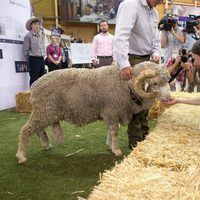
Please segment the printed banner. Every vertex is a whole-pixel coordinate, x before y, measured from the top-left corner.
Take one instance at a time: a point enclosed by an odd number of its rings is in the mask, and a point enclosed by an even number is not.
[[[26,64],[25,66],[24,59],[22,53],[22,48],[24,37],[27,32],[25,25],[26,21],[30,18],[31,14],[31,8],[29,0],[2,0],[0,8],[0,77],[0,110],[9,109],[7,108],[15,107],[16,103],[15,98],[16,93],[29,89],[29,74],[25,71],[28,71]],[[15,73],[18,72],[23,72],[25,73]]]

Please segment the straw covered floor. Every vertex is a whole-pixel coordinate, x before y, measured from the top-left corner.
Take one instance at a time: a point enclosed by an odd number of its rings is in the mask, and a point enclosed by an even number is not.
[[[185,200],[200,200],[200,128],[200,106],[195,106],[180,104],[167,108],[158,121],[158,125],[149,135],[146,140],[138,144],[138,145],[121,163],[117,164],[114,168],[103,173],[99,181],[99,185],[95,187],[88,199],[91,200],[170,200],[174,199]],[[174,93],[173,96],[184,98],[200,97],[199,93]]]

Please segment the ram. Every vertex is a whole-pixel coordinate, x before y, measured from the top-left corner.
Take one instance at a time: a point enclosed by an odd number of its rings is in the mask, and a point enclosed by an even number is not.
[[[121,70],[114,66],[108,66],[95,69],[73,69],[59,70],[46,74],[35,82],[32,86],[30,100],[32,108],[32,112],[30,117],[26,124],[22,127],[19,139],[18,151],[16,155],[20,164],[26,161],[26,151],[28,142],[31,136],[35,133],[39,136],[45,149],[50,149],[51,147],[47,133],[45,132],[45,128],[51,125],[53,128],[54,134],[58,136],[57,138],[62,141],[62,129],[60,125],[60,121],[64,120],[78,126],[82,126],[96,121],[102,119],[106,124],[108,128],[107,144],[112,151],[116,156],[120,156],[122,152],[119,147],[117,140],[118,128],[119,123],[124,125],[129,123],[134,113],[137,113],[145,109],[149,109],[152,105],[155,98],[167,99],[170,95],[170,91],[168,83],[169,75],[167,71],[161,66],[151,62],[144,62],[134,66],[133,71],[133,77],[128,81],[121,80],[119,75]]]

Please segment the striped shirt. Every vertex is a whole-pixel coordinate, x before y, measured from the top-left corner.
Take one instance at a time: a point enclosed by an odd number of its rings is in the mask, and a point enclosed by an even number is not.
[[[128,58],[128,54],[143,55],[153,55],[160,56],[160,44],[158,26],[158,12],[154,8],[150,8],[145,0],[124,0],[120,5],[117,15],[115,32],[114,51],[116,57],[117,63],[120,68],[124,68],[130,66]]]

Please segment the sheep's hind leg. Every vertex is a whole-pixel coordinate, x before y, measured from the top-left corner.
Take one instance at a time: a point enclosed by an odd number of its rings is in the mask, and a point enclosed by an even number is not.
[[[39,137],[41,141],[42,145],[46,151],[47,150],[48,150],[52,148],[52,144],[51,146],[48,135],[45,130],[38,132],[37,134]]]
[[[26,162],[27,158],[26,160],[25,154],[26,156],[26,151],[28,143],[30,138],[34,133],[38,131],[37,125],[38,123],[31,120],[30,120],[22,127],[21,132],[19,138],[18,150],[16,156],[18,159],[18,163],[22,163]]]
[[[59,122],[56,122],[58,123],[54,123],[52,126],[52,130],[54,135],[55,141],[56,139],[57,144],[63,144],[64,140],[64,135],[61,127]]]
[[[109,145],[109,146],[114,154],[117,156],[121,156],[122,154],[122,152],[120,148],[117,140],[117,136],[118,134],[119,128],[118,124],[114,125],[109,125],[108,128],[108,134],[107,141]]]

